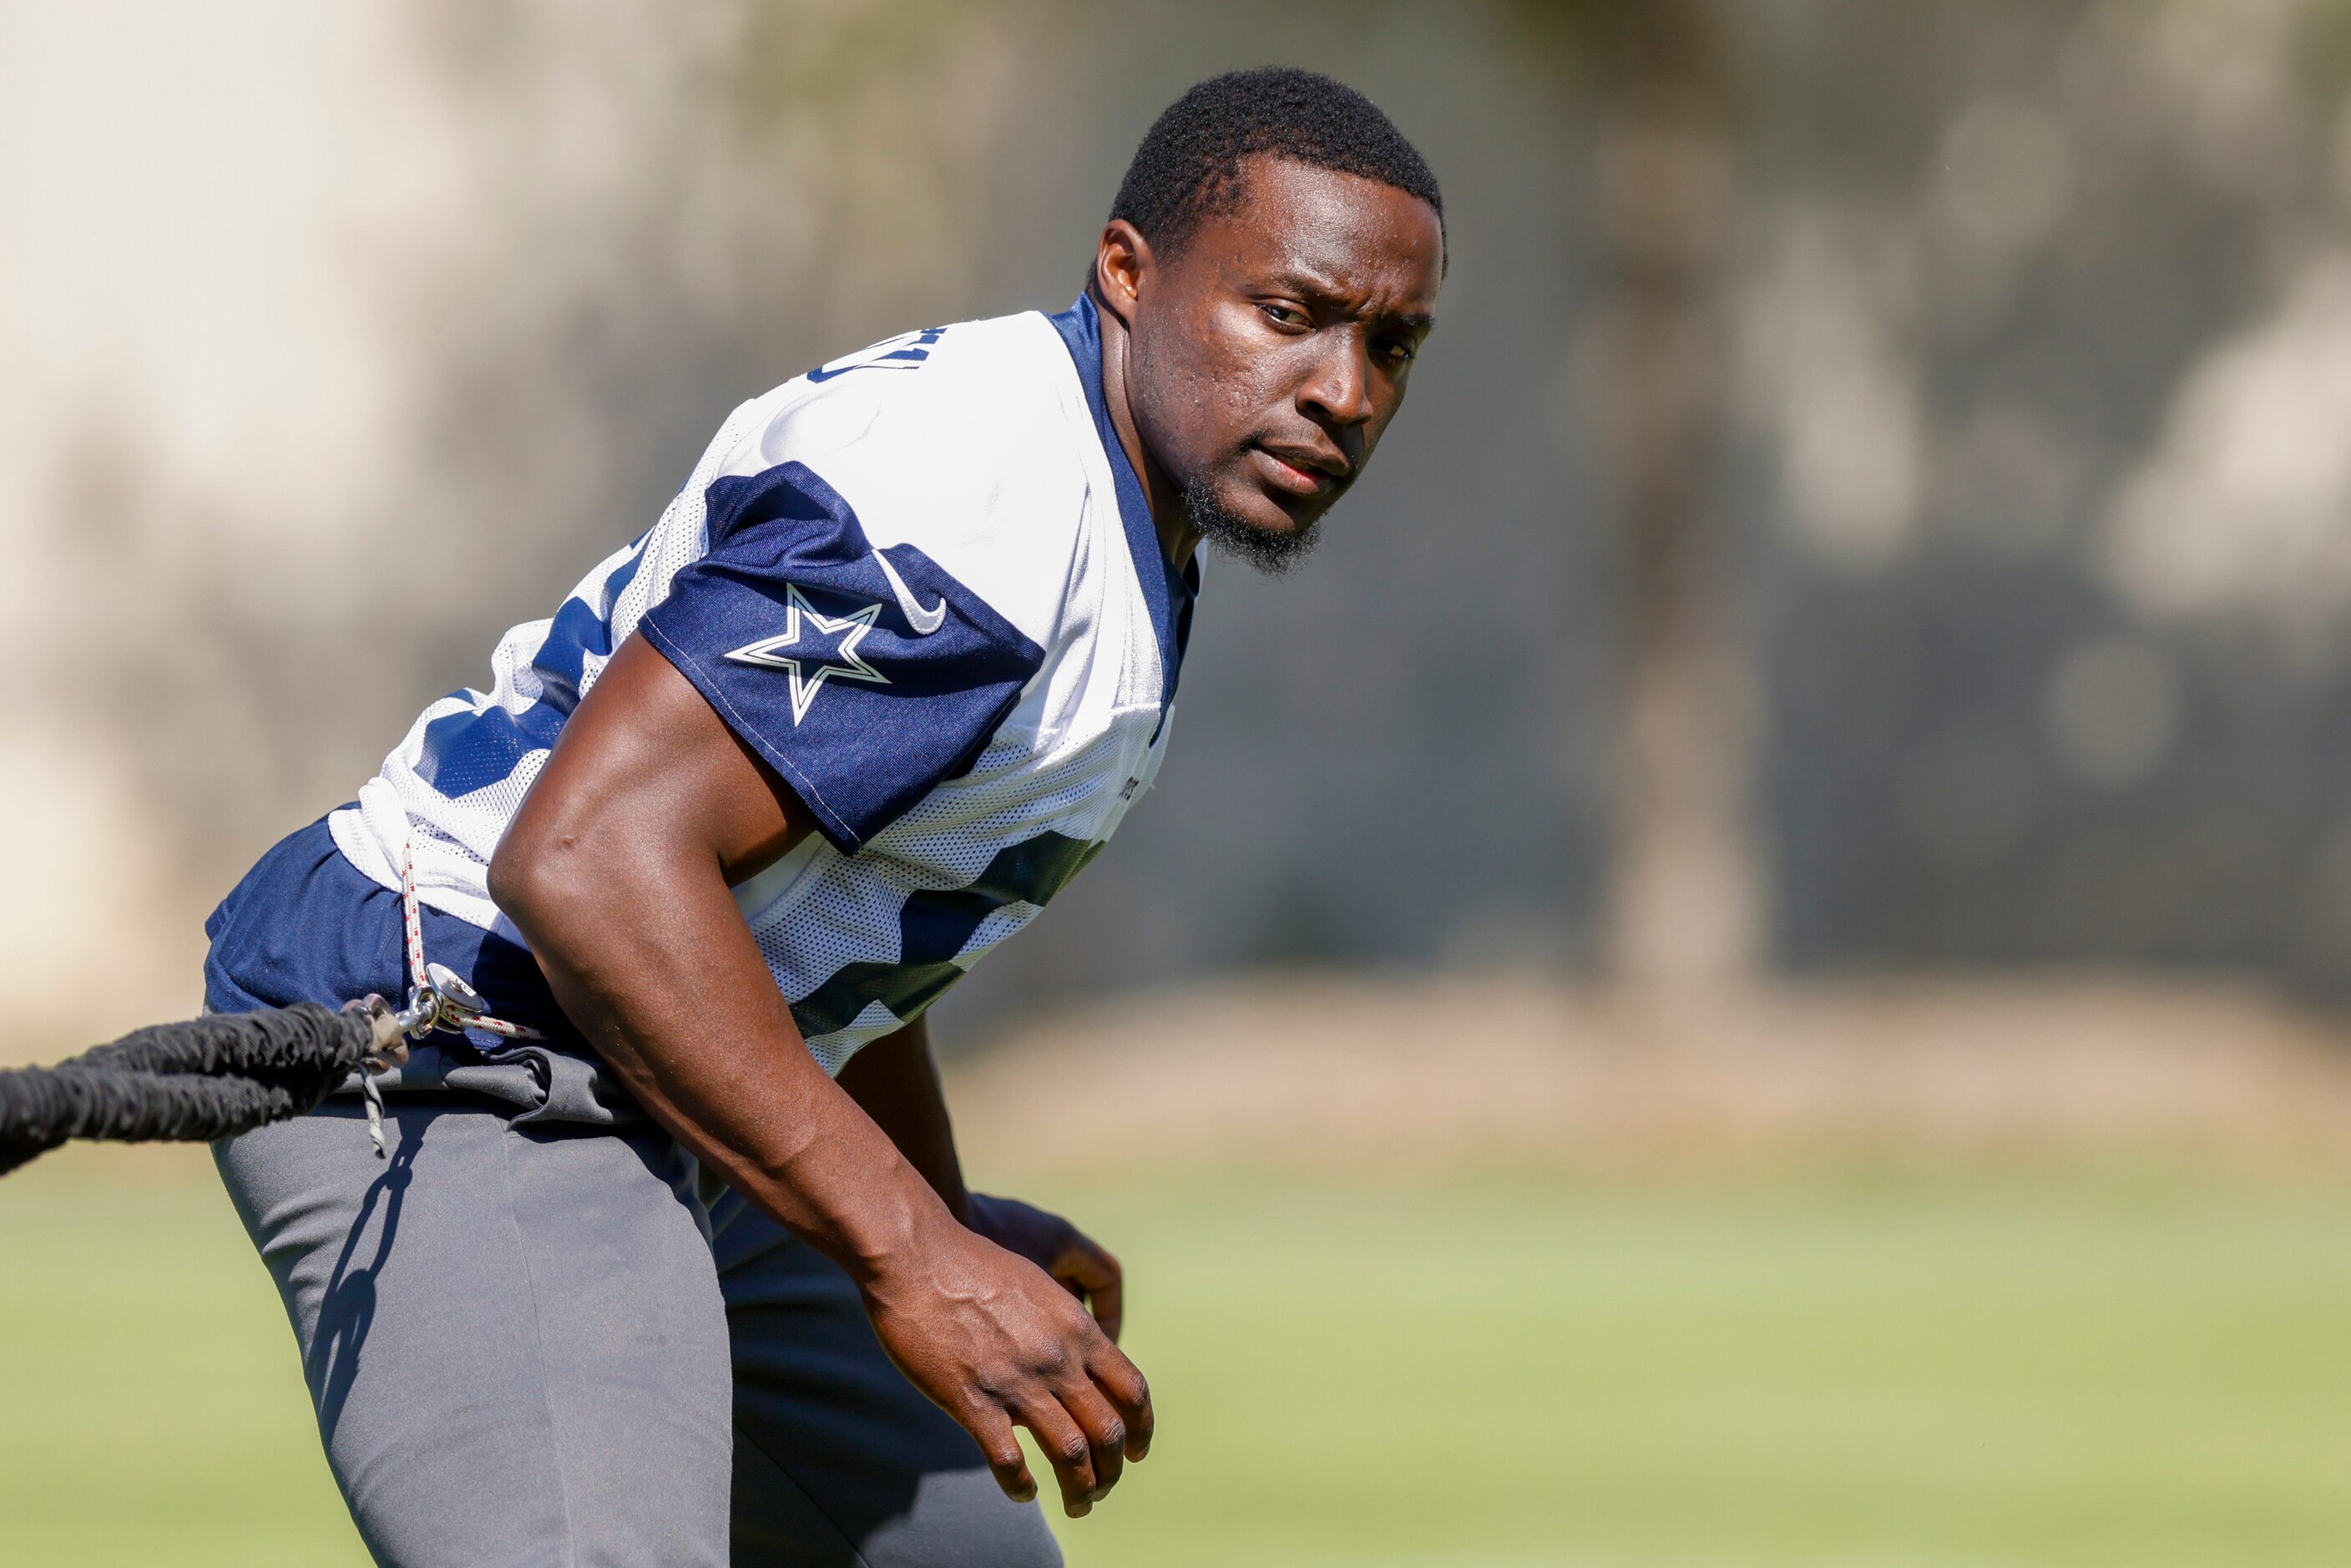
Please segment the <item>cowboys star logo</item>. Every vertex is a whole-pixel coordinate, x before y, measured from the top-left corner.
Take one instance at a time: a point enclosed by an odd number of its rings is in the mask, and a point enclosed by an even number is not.
[[[890,681],[858,654],[858,645],[873,627],[883,607],[875,602],[844,617],[828,616],[813,607],[796,585],[788,585],[787,622],[781,634],[738,647],[725,656],[734,663],[780,669],[788,674],[794,727],[805,717],[828,679],[888,685]]]

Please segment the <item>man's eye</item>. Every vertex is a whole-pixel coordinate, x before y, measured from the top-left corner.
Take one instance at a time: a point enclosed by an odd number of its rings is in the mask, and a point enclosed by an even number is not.
[[[1263,311],[1279,324],[1287,327],[1302,327],[1310,324],[1305,314],[1292,307],[1276,303],[1269,303],[1259,306]]]
[[[1405,341],[1394,341],[1384,346],[1383,351],[1394,363],[1400,364],[1408,362],[1416,357],[1416,345]]]

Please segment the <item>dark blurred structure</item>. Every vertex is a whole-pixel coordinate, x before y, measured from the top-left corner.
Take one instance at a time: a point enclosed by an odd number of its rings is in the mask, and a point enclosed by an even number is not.
[[[2351,174],[2340,6],[2256,5],[1784,7],[1750,39],[1755,181],[1774,198],[1748,242],[1756,434],[1741,453],[1738,508],[1754,567],[1772,712],[1771,813],[1782,849],[1778,946],[1797,967],[2102,960],[2247,967],[2331,988],[2351,974],[2351,810],[2345,706],[2351,555],[2351,344],[2345,217]]]

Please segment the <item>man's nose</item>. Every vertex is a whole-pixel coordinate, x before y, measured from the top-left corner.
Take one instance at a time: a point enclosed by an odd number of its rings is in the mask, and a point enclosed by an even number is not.
[[[1333,344],[1331,351],[1320,357],[1313,371],[1301,390],[1301,402],[1306,411],[1340,428],[1367,423],[1373,413],[1371,392],[1372,373],[1363,344],[1348,340]]]

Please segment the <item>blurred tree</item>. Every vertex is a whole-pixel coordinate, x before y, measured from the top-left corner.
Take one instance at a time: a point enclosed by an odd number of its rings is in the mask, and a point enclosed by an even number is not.
[[[1715,484],[1726,428],[1727,250],[1740,203],[1734,136],[1733,39],[1725,8],[1710,0],[1526,0],[1516,9],[1521,31],[1597,103],[1599,127],[1593,178],[1602,279],[1574,352],[1576,413],[1614,484],[1625,579],[1623,685],[1614,758],[1612,855],[1603,911],[1604,960],[1617,977],[1651,988],[1692,988],[1735,983],[1761,967],[1767,946],[1767,874],[1753,804],[1757,681],[1728,571],[1728,543]]]

